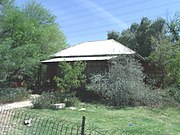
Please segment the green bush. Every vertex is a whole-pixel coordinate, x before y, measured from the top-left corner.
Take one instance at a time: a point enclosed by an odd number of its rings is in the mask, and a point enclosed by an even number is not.
[[[180,89],[179,89],[175,87],[170,87],[169,90],[169,95],[175,99],[176,101],[180,103]]]
[[[66,93],[54,92],[43,92],[40,97],[33,99],[33,101],[32,102],[35,109],[47,109],[52,107],[52,104],[61,103],[65,103],[67,107],[72,106],[78,106],[80,101],[75,97],[74,96],[67,93],[65,94]]]
[[[121,56],[111,62],[110,64],[109,71],[107,72],[103,75],[100,74],[92,76],[91,81],[91,82],[88,87],[88,89],[97,93],[105,97],[107,102],[114,106],[133,106],[144,105],[148,105],[152,106],[157,104],[160,100],[156,91],[151,91],[150,88],[145,85],[144,81],[144,77],[140,63],[132,57],[128,56]]]
[[[85,63],[81,62],[67,63],[69,62],[60,62],[59,65],[60,71],[59,75],[54,77],[54,79],[57,85],[58,89],[58,91],[62,93],[63,92],[67,92],[71,93],[70,90],[81,86],[81,84],[85,83],[86,79],[86,77],[84,73],[86,65]]]
[[[32,100],[33,107],[36,109],[45,109],[50,107],[50,105],[55,103],[55,94],[52,92],[44,92],[41,94],[42,95]]]
[[[180,103],[180,91],[177,87],[173,86],[171,86],[169,87],[165,89],[164,88],[164,93],[163,97],[166,101],[167,99],[173,101],[174,100],[176,102]]]
[[[28,91],[24,88],[0,88],[0,103],[9,103],[23,100],[27,99],[29,95]]]
[[[79,98],[74,97],[70,97],[65,100],[66,107],[70,107],[79,106],[80,102],[78,99]]]

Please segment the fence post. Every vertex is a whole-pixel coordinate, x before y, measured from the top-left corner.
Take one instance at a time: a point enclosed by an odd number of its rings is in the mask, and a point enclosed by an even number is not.
[[[85,135],[85,119],[86,119],[84,115],[82,118],[82,120],[81,131],[81,135]]]

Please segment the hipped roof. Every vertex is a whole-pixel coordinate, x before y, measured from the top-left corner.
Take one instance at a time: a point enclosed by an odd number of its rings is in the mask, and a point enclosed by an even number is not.
[[[127,54],[135,54],[135,52],[122,44],[112,39],[108,40],[96,41],[88,42],[80,43],[80,44],[70,47],[59,52],[53,55],[53,57],[66,57],[83,56],[87,56],[110,55]]]
[[[108,60],[117,57],[118,55],[125,54],[136,54],[136,52],[127,47],[120,43],[112,39],[108,40],[96,41],[88,42],[80,43],[80,44],[73,46],[58,52],[59,53],[54,54],[52,59],[41,61],[43,63],[56,63],[62,61],[85,61],[104,60]]]

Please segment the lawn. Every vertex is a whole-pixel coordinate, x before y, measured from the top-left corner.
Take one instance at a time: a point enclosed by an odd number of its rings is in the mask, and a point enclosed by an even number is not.
[[[55,117],[59,119],[65,119],[74,122],[79,122],[80,124],[83,114],[86,118],[86,128],[92,129],[94,128],[98,128],[108,130],[116,130],[118,129],[122,131],[125,131],[125,134],[151,134],[155,135],[156,134],[161,135],[159,134],[166,135],[180,135],[180,109],[174,108],[159,109],[155,108],[142,107],[128,108],[118,109],[114,109],[100,105],[91,105],[89,104],[85,105],[86,110],[82,111],[79,111],[80,107],[75,110],[65,109],[61,110],[57,110],[41,109],[42,110],[34,109],[24,109],[29,112],[36,113],[44,115],[51,116]]]

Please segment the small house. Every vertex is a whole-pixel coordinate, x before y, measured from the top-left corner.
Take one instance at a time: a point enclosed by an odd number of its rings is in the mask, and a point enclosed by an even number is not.
[[[59,62],[64,61],[69,62],[82,61],[86,62],[86,74],[87,78],[92,74],[97,73],[103,71],[107,68],[108,64],[108,61],[120,55],[132,55],[137,53],[120,43],[112,39],[109,40],[105,40],[88,42],[81,43],[70,47],[66,49],[60,51],[53,55],[54,56],[50,59],[42,61],[42,63],[47,65],[48,78],[49,78],[51,83],[53,84],[53,79],[56,74],[57,76],[58,70],[58,66]],[[138,55],[137,55],[137,56],[141,57]]]

